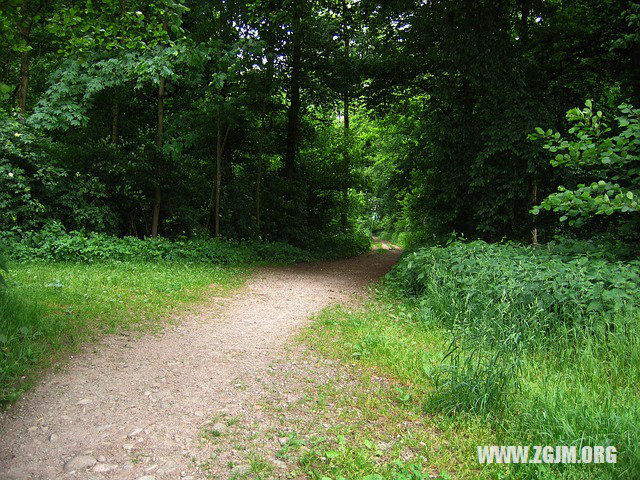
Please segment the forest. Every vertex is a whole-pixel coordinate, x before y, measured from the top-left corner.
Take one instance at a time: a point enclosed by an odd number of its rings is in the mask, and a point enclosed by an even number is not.
[[[294,269],[318,263],[360,283],[359,270],[377,272],[376,262],[397,262],[357,309],[344,301],[301,310],[314,312],[312,323],[293,335],[320,357],[358,367],[360,391],[315,391],[332,406],[341,405],[340,393],[358,399],[363,418],[387,418],[387,425],[344,418],[328,435],[281,432],[275,436],[288,439],[269,464],[259,449],[243,460],[199,462],[194,468],[206,478],[408,479],[455,478],[634,479],[640,475],[640,396],[640,157],[640,3],[632,0],[253,0],[2,0],[0,14],[0,406],[9,410],[61,363],[106,335],[145,335],[163,330],[172,317],[212,296],[236,295],[266,268]],[[488,444],[579,446],[616,447],[617,462],[480,465],[475,447]],[[380,405],[369,402],[372,375],[388,378],[389,388],[378,391]],[[399,434],[389,423],[410,419],[424,423],[414,433]],[[11,456],[0,440],[0,471]],[[205,436],[210,443],[226,437],[219,428]],[[341,271],[351,257],[361,265]]]

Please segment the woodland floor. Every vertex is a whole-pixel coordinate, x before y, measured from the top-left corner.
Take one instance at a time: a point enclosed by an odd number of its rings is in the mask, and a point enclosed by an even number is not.
[[[169,326],[160,335],[107,335],[97,344],[90,344],[58,371],[51,371],[27,394],[0,417],[0,479],[156,479],[254,478],[254,472],[262,471],[261,478],[304,478],[303,474],[286,461],[287,456],[275,457],[292,440],[285,407],[299,403],[313,384],[346,376],[339,365],[317,357],[291,341],[297,332],[318,311],[331,304],[353,302],[369,283],[380,278],[398,259],[399,251],[391,250],[382,254],[376,251],[352,259],[261,269],[244,287],[227,298],[213,297],[179,315],[177,325]],[[324,420],[307,417],[322,430]]]

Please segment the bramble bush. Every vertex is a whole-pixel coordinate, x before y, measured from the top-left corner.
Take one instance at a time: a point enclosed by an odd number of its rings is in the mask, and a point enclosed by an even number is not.
[[[556,247],[526,247],[513,244],[490,244],[480,241],[465,243],[457,241],[445,247],[439,246],[420,249],[405,256],[389,277],[391,285],[410,297],[419,305],[420,318],[426,328],[436,322],[449,331],[449,347],[438,369],[431,373],[437,390],[431,397],[431,407],[451,413],[458,411],[492,412],[499,411],[507,405],[520,385],[523,358],[535,352],[547,352],[556,348],[565,351],[576,351],[579,345],[594,341],[598,344],[609,345],[619,341],[623,350],[628,340],[637,336],[637,317],[632,313],[640,307],[640,263],[636,260],[625,262],[611,260],[593,245],[583,248],[581,254],[572,254],[564,241]]]

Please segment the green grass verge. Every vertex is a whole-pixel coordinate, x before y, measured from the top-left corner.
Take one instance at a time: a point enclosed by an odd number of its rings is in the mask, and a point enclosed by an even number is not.
[[[16,400],[32,383],[36,372],[62,357],[61,353],[101,334],[125,331],[146,331],[158,329],[176,309],[198,301],[206,295],[220,295],[241,285],[250,271],[249,267],[179,262],[104,262],[91,264],[35,261],[12,264],[6,277],[8,288],[0,297],[0,404],[6,404]]]
[[[640,380],[640,348],[633,349],[629,344],[583,342],[580,352],[557,344],[553,350],[531,350],[522,358],[520,387],[512,393],[507,409],[494,412],[444,412],[434,406],[433,398],[438,395],[434,383],[434,373],[441,369],[449,337],[445,328],[434,319],[425,319],[425,307],[418,302],[398,301],[388,289],[382,288],[373,301],[358,309],[334,308],[325,309],[302,334],[302,340],[319,353],[341,361],[356,370],[363,386],[363,391],[335,393],[329,386],[318,394],[327,398],[341,398],[352,406],[337,410],[344,418],[332,437],[343,439],[336,443],[338,454],[328,462],[315,463],[319,478],[379,478],[418,479],[440,474],[445,478],[476,479],[512,478],[529,479],[636,479],[638,451],[637,434],[640,425],[640,398],[637,386]],[[477,445],[609,445],[618,446],[618,465],[561,465],[557,464],[503,465],[479,465],[477,453]],[[382,459],[372,454],[371,446],[391,438],[402,446]],[[372,376],[385,378],[386,388],[369,389]],[[404,421],[414,426],[417,418],[419,422],[408,435],[397,431]],[[405,457],[411,457],[410,468],[417,466],[424,477],[408,473]],[[398,471],[398,461],[404,465],[405,470]],[[357,420],[352,420],[354,409],[358,411]]]
[[[339,306],[323,310],[309,327],[302,331],[301,340],[315,351],[330,358],[340,360],[357,375],[358,383],[347,388],[329,383],[319,387],[317,394],[322,403],[332,404],[332,415],[338,415],[339,419],[320,449],[316,448],[307,458],[312,478],[388,480],[409,480],[463,478],[486,479],[505,478],[509,470],[496,465],[482,467],[477,464],[476,446],[483,443],[497,444],[496,432],[479,416],[465,415],[454,418],[442,414],[425,412],[424,405],[433,387],[427,371],[437,362],[446,346],[439,330],[417,329],[409,319],[411,315],[409,308],[390,299],[378,299],[356,310]]]

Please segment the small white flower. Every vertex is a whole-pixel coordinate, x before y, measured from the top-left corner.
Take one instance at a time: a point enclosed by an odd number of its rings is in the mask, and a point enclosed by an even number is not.
[[[15,132],[14,135],[15,137],[19,137],[23,135],[22,134],[17,132]]]
[[[13,178],[14,177],[14,173],[13,172],[9,172],[8,175],[9,178]]]

